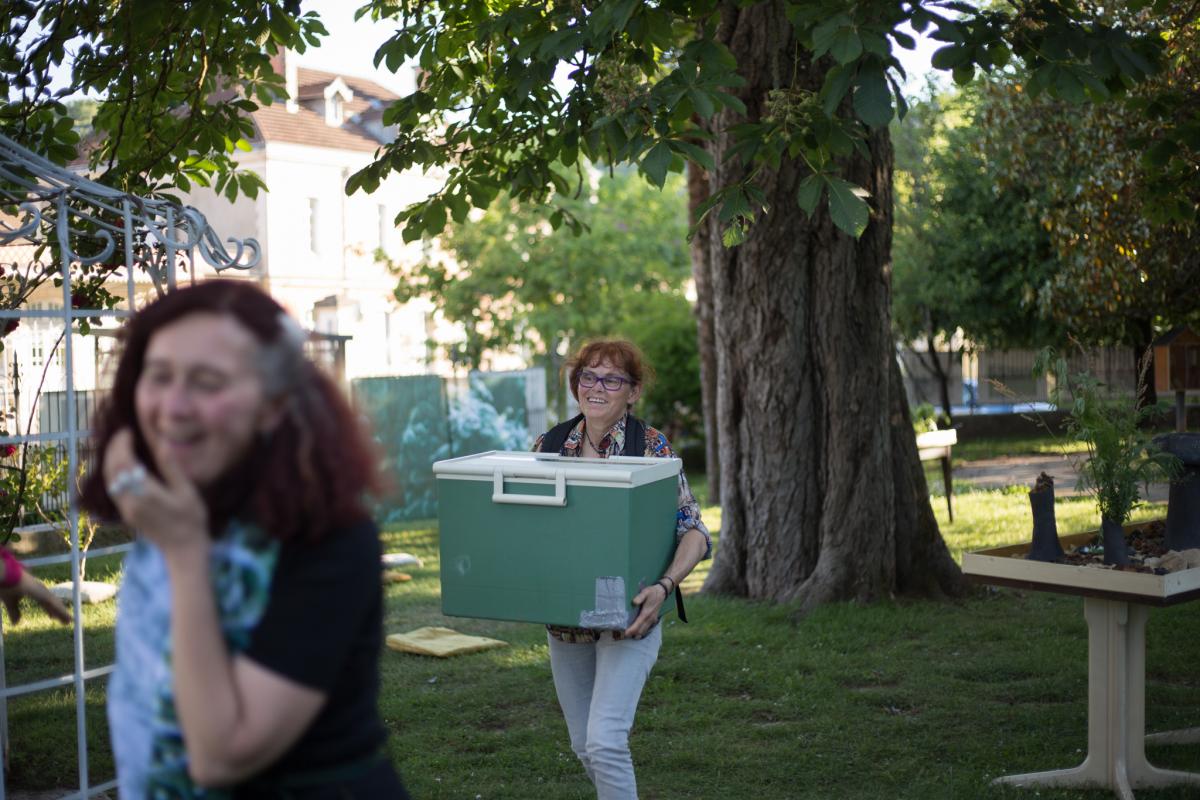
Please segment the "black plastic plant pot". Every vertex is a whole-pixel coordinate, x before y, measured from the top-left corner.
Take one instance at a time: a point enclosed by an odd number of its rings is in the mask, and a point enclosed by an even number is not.
[[[1033,520],[1032,543],[1026,559],[1048,562],[1058,562],[1064,560],[1065,555],[1058,538],[1055,509],[1055,500],[1053,486],[1029,491],[1029,497]]]
[[[1122,525],[1117,522],[1102,518],[1101,529],[1103,538],[1104,552],[1103,564],[1123,566],[1129,564],[1129,550]]]
[[[1165,451],[1179,458],[1183,466],[1182,473],[1170,484],[1165,538],[1168,549],[1179,551],[1192,548],[1200,548],[1200,433],[1169,433],[1156,437],[1154,442]]]

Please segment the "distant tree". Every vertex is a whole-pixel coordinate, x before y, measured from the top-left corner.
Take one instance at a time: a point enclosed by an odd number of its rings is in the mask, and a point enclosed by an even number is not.
[[[1196,212],[1200,202],[1200,11],[1194,3],[1157,3],[1155,18],[1133,17],[1142,26],[1168,24],[1174,32],[1165,45],[1166,70],[1131,90],[1121,103],[1083,105],[1030,92],[1032,77],[1021,71],[985,83],[979,116],[986,167],[1004,187],[1028,193],[1027,208],[1047,234],[1061,266],[1039,289],[1038,303],[1056,323],[1086,345],[1128,345],[1136,375],[1142,371],[1142,359],[1157,332],[1171,325],[1200,323],[1195,297],[1200,280],[1200,249],[1196,231]]]
[[[924,342],[923,362],[939,382],[943,411],[950,416],[948,371],[939,358],[938,343],[948,343],[959,329],[970,343],[1000,349],[1043,346],[1060,343],[1065,335],[1050,319],[1038,300],[1042,288],[1053,280],[1060,265],[1050,239],[1033,210],[1042,200],[1032,187],[990,173],[982,149],[988,134],[978,125],[978,92],[973,85],[917,104],[902,123],[895,124],[898,202],[893,257],[893,323],[901,340]]]
[[[567,409],[561,371],[565,357],[585,339],[616,334],[632,317],[653,318],[682,295],[690,270],[686,246],[686,199],[681,179],[671,178],[662,190],[651,187],[625,167],[608,174],[599,172],[581,194],[558,198],[561,208],[589,232],[578,236],[566,227],[555,228],[534,209],[525,208],[504,194],[478,219],[447,224],[439,241],[446,257],[434,255],[411,267],[388,262],[400,279],[395,292],[401,303],[418,296],[428,297],[449,320],[463,325],[466,340],[459,350],[462,362],[477,368],[485,351],[525,347],[547,370],[552,404],[561,418]]]
[[[656,372],[656,382],[639,402],[641,413],[649,423],[662,430],[676,446],[688,441],[701,442],[705,436],[702,413],[699,357],[696,323],[692,304],[681,294],[670,293],[656,298],[651,305],[636,307],[614,330],[638,345]]]

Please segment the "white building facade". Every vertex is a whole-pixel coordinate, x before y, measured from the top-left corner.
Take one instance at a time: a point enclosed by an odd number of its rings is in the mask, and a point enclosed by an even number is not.
[[[441,322],[430,302],[418,299],[401,305],[393,297],[397,279],[377,256],[380,252],[394,261],[412,263],[422,257],[422,243],[404,245],[393,221],[399,210],[441,188],[441,176],[413,171],[387,177],[373,194],[345,195],[346,179],[373,161],[377,150],[394,136],[382,123],[382,110],[397,96],[369,80],[283,65],[290,100],[251,113],[256,135],[250,151],[240,154],[239,164],[261,176],[269,189],[253,199],[240,196],[233,204],[210,189],[196,188],[184,201],[200,210],[222,236],[257,239],[262,249],[261,263],[249,273],[306,326],[319,333],[350,337],[345,344],[345,378],[426,373],[450,374],[451,366],[430,343],[457,340],[455,328]],[[216,274],[204,266],[201,277]]]
[[[181,199],[203,213],[221,238],[256,239],[262,252],[259,264],[249,271],[225,270],[220,277],[253,280],[265,288],[307,328],[332,340],[341,355],[336,367],[346,384],[363,377],[435,374],[450,378],[456,371],[441,345],[464,340],[461,327],[445,322],[429,300],[420,298],[401,304],[394,297],[398,277],[388,271],[386,259],[409,265],[437,252],[437,243],[405,243],[393,220],[402,209],[441,188],[442,175],[415,171],[389,175],[373,193],[345,194],[347,178],[373,161],[378,150],[396,135],[381,122],[384,108],[399,97],[371,80],[299,67],[283,57],[275,65],[285,75],[289,101],[261,108],[250,114],[255,130],[249,151],[236,153],[241,167],[259,174],[268,187],[254,198],[240,196],[233,202],[209,188],[196,186]],[[60,322],[53,310],[62,308],[61,290],[48,284],[36,290],[26,307],[44,310],[51,318],[28,319],[3,335],[0,363],[0,428],[11,433],[56,429],[66,383]],[[87,336],[74,335],[73,384],[85,399],[78,416],[86,421],[95,391],[107,384],[117,344],[113,322],[106,321]],[[12,271],[36,256],[31,245],[0,246],[0,270]],[[528,366],[520,354],[489,353],[485,369],[521,370]],[[217,272],[198,258],[195,277],[179,273],[180,283],[217,277]],[[147,300],[155,292],[148,281],[138,280],[137,293]],[[113,293],[125,295],[125,281],[114,280]]]

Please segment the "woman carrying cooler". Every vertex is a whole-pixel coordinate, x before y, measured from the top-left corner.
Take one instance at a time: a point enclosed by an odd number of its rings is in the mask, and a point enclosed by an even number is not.
[[[699,562],[711,556],[711,538],[700,518],[699,507],[681,470],[679,476],[678,509],[675,534],[677,544],[674,558],[660,579],[641,590],[632,600],[641,610],[625,632],[548,626],[548,640],[555,689],[568,727],[571,745],[596,788],[598,800],[636,800],[637,790],[628,739],[641,692],[658,655],[662,639],[658,610]],[[568,363],[569,385],[582,413],[540,436],[532,449],[574,457],[599,458],[625,454],[667,458],[675,455],[663,434],[632,416],[631,410],[652,375],[637,347],[625,340],[603,340],[588,343]],[[640,453],[629,453],[629,445],[644,440]]]

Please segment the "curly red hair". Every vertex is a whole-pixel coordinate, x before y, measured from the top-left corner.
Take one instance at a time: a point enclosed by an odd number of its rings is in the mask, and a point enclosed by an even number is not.
[[[626,373],[635,384],[642,386],[643,393],[647,391],[654,378],[654,372],[637,346],[626,339],[600,339],[586,342],[576,354],[567,361],[565,368],[568,372],[570,389],[572,396],[578,396],[579,374],[584,368],[595,367],[607,362]]]
[[[192,313],[226,314],[252,334],[261,347],[260,368],[268,395],[287,398],[286,412],[278,428],[205,492],[213,531],[217,534],[233,516],[244,516],[278,539],[318,539],[333,528],[368,517],[366,495],[382,490],[375,446],[335,382],[303,355],[300,330],[276,301],[256,286],[246,281],[213,280],[169,293],[135,314],[122,329],[123,348],[111,393],[98,414],[93,462],[80,488],[81,507],[104,519],[120,518],[108,494],[100,468],[106,448],[116,432],[127,427],[134,431],[137,456],[153,470],[155,464],[135,418],[135,392],[150,340],[158,330]]]

